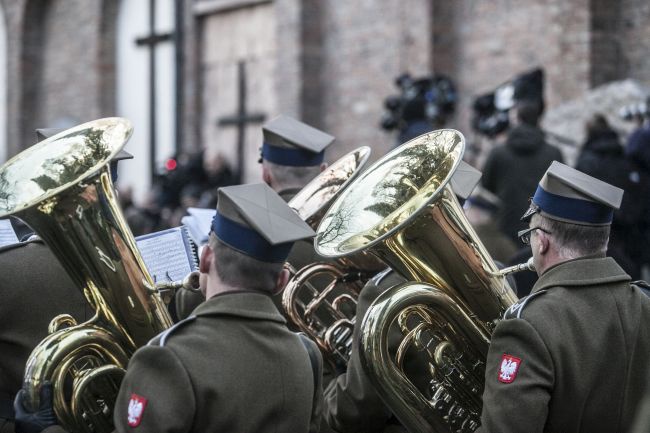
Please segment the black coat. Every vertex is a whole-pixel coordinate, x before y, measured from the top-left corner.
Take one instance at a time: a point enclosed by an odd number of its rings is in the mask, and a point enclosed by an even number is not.
[[[576,169],[620,188],[625,191],[620,209],[616,211],[612,225],[608,252],[623,268],[634,279],[640,279],[640,266],[647,261],[646,253],[647,245],[643,239],[649,239],[650,218],[648,214],[650,210],[650,178],[645,172],[638,170],[634,164],[629,160],[625,156],[617,135],[614,131],[606,131],[588,138],[576,163]]]
[[[0,305],[0,370],[0,403],[5,407],[13,402],[13,397],[21,387],[25,368],[25,364],[31,352],[48,334],[48,326],[51,319],[60,314],[69,313],[80,323],[92,318],[92,311],[81,292],[74,284],[47,246],[40,239],[0,248],[0,290],[2,294]],[[3,426],[4,420],[0,416],[0,432],[13,431],[11,426]]]
[[[505,144],[496,147],[490,152],[483,168],[482,185],[488,190],[498,196],[501,201],[501,205],[497,213],[497,222],[500,229],[515,241],[517,231],[527,227],[520,219],[528,207],[531,195],[536,189],[538,183],[553,160],[563,162],[563,158],[559,149],[546,143],[543,132],[538,128],[522,124],[512,129],[509,133]]]

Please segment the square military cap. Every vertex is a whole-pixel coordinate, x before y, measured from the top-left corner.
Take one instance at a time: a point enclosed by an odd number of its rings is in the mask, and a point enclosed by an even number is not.
[[[581,225],[599,226],[611,224],[613,217],[614,210],[620,208],[624,191],[616,187],[554,160],[539,183],[530,207],[521,219],[527,221],[534,213],[539,212],[544,216],[559,221]]]
[[[300,167],[320,165],[323,161],[325,149],[334,141],[335,137],[290,117],[281,115],[263,125],[263,136],[262,159],[279,165]]]
[[[482,173],[467,163],[461,160],[456,170],[452,176],[450,183],[452,189],[456,196],[462,199],[467,199],[470,195],[482,177]]]
[[[37,142],[39,142],[66,130],[67,129],[61,128],[37,128],[36,130]],[[110,161],[114,162],[126,159],[134,159],[133,155],[128,152],[124,150],[120,150]]]
[[[294,242],[298,240],[314,237],[315,233],[283,199],[267,185],[263,183],[223,187],[218,189],[217,211],[212,224],[212,230],[221,241],[243,254],[264,262],[278,263],[285,261]]]
[[[501,201],[498,196],[497,196],[488,190],[482,187],[478,187],[468,199],[469,206],[479,208],[492,213],[496,212],[501,206]]]

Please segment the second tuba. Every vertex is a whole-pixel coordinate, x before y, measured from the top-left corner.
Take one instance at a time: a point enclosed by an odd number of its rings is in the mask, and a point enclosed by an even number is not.
[[[24,220],[45,242],[95,310],[94,318],[78,325],[71,316],[59,316],[50,323],[50,333],[33,351],[27,361],[23,387],[27,395],[26,405],[38,409],[40,388],[45,381],[52,382],[54,410],[59,421],[67,430],[76,433],[100,433],[113,431],[113,406],[129,359],[135,350],[173,323],[138,250],[133,236],[119,207],[110,175],[109,162],[122,148],[131,135],[132,127],[128,120],[119,118],[105,118],[86,123],[59,133],[25,150],[0,167],[0,217],[12,215]]]
[[[390,152],[366,170],[333,204],[319,226],[316,241],[316,252],[326,257],[344,257],[363,251],[371,252],[411,282],[388,289],[373,304],[364,318],[360,334],[360,357],[367,372],[383,400],[410,432],[470,432],[479,427],[486,356],[494,323],[517,298],[467,220],[450,185],[451,180],[461,161],[465,144],[463,135],[454,130],[438,130],[419,136]],[[425,357],[428,381],[416,384],[403,369],[408,350]],[[387,345],[388,331],[392,326],[399,327],[404,337],[395,354]]]
[[[347,363],[351,346],[352,331],[354,326],[356,303],[359,293],[365,282],[371,275],[367,271],[376,271],[384,267],[373,256],[363,253],[358,256],[325,263],[319,262],[308,265],[301,269],[295,269],[288,264],[291,277],[282,294],[282,306],[289,320],[316,343],[328,362],[343,365]],[[326,211],[340,193],[360,174],[370,155],[370,148],[363,145],[340,158],[310,182],[288,203],[312,228],[316,229]]]

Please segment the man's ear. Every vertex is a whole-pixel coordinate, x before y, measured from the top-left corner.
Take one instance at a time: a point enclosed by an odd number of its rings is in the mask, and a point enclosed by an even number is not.
[[[538,250],[539,254],[544,254],[548,252],[550,247],[550,242],[549,238],[546,233],[545,233],[540,230],[538,234]]]
[[[272,181],[273,181],[271,172],[267,166],[265,165],[267,164],[262,164],[262,174],[263,180],[267,185],[272,186]]]
[[[320,164],[320,171],[323,172],[328,166],[328,164],[324,162]]]
[[[280,272],[276,281],[276,285],[273,292],[275,294],[279,293],[284,289],[287,284],[289,280],[290,275],[289,271],[285,268],[283,268],[281,272]]]
[[[209,245],[205,245],[202,249],[199,265],[199,271],[202,273],[209,273],[210,267],[212,263],[213,259],[213,253],[212,249]]]

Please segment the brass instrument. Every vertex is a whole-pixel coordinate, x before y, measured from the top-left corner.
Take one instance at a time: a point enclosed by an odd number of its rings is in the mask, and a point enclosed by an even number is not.
[[[183,279],[175,281],[170,281],[156,282],[153,287],[149,286],[147,287],[150,293],[159,295],[167,306],[170,303],[174,294],[180,290],[186,290],[195,293],[201,293],[200,284],[200,271],[192,271],[183,278]]]
[[[27,222],[47,244],[96,312],[92,320],[78,325],[70,316],[59,316],[50,323],[52,332],[34,349],[27,362],[23,386],[27,393],[25,404],[33,410],[38,408],[40,387],[44,381],[52,382],[54,410],[62,426],[72,432],[108,432],[113,430],[112,415],[113,407],[128,360],[135,350],[172,324],[170,317],[148,272],[116,199],[108,164],[131,136],[132,126],[127,119],[107,118],[86,123],[52,136],[19,154],[0,167],[0,216],[13,215]]]
[[[340,260],[336,263],[314,263],[297,270],[287,263],[291,278],[283,292],[282,302],[286,315],[293,324],[315,341],[328,361],[335,364],[346,363],[351,349],[352,334],[357,297],[364,283],[369,277],[364,271],[370,269],[374,270],[380,266],[373,257],[363,254],[355,258]],[[339,193],[345,189],[359,173],[367,161],[370,154],[370,147],[363,146],[345,155],[334,163],[308,184],[288,203],[312,228],[316,228],[325,212]]]
[[[479,427],[486,355],[495,321],[517,298],[467,220],[450,186],[450,181],[463,155],[465,144],[463,135],[454,130],[438,130],[419,136],[389,153],[370,167],[338,197],[321,222],[315,243],[317,252],[326,257],[343,257],[363,250],[372,252],[411,282],[388,289],[374,302],[364,319],[360,334],[360,356],[368,374],[383,400],[410,432],[470,432]],[[414,383],[403,370],[407,351],[428,357],[427,367],[430,377],[429,383]],[[388,329],[397,325],[405,336],[393,358],[387,344]]]

